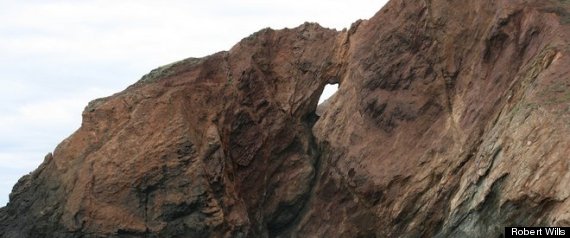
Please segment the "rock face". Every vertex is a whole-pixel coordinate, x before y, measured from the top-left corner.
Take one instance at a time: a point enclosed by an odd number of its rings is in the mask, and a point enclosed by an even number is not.
[[[349,30],[339,32],[308,23],[294,29],[274,30],[266,29],[247,37],[230,50],[199,59],[191,58],[154,70],[123,92],[91,102],[85,109],[81,128],[58,146],[37,170],[21,179],[14,188],[8,205],[0,210],[0,237],[421,237],[499,237],[505,226],[570,226],[570,26],[570,2],[561,0],[529,1],[518,0],[420,1],[393,0],[370,20],[356,22]],[[325,84],[340,82],[340,89],[318,116],[314,112]]]

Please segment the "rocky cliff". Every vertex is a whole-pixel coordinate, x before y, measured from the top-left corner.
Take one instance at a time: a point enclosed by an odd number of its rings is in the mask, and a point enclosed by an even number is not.
[[[230,50],[199,59],[191,58],[156,69],[122,92],[90,103],[85,109],[81,128],[61,143],[36,171],[20,179],[12,191],[9,204],[0,210],[0,237],[400,237],[499,237],[505,226],[570,226],[570,7],[567,0],[527,1],[523,0],[421,1],[393,0],[371,19],[354,23],[349,30],[339,32],[308,23],[293,29],[276,30],[264,29],[244,39]],[[339,90],[316,115],[317,102],[325,84],[339,82]]]

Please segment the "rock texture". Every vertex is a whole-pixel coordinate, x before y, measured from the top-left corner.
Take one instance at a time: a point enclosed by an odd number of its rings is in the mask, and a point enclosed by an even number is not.
[[[91,102],[85,109],[81,128],[58,146],[37,170],[21,179],[14,188],[8,205],[0,210],[0,237],[431,237],[499,237],[504,226],[570,226],[570,43],[570,2],[563,0],[527,1],[522,0],[424,1],[393,0],[370,20],[358,21],[348,30],[339,32],[308,23],[293,29],[276,30],[265,29],[246,38],[230,50],[199,59],[191,58],[154,70],[123,92]],[[317,102],[325,84],[340,82],[339,90],[316,116]]]

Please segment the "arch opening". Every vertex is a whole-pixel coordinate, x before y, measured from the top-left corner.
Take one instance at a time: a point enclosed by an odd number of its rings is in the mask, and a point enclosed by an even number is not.
[[[339,83],[334,83],[336,84],[327,84],[323,90],[319,99],[318,104],[316,111],[316,116],[320,117],[328,107],[330,102],[329,99],[337,92],[339,88]]]
[[[340,85],[336,83],[334,84],[327,84],[323,90],[318,102],[319,106],[321,104],[328,99],[338,91],[339,86]]]

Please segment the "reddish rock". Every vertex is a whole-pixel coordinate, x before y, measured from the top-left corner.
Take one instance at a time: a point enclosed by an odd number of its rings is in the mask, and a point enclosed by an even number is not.
[[[506,226],[570,226],[570,166],[568,158],[570,151],[570,53],[570,5],[564,1],[485,0],[454,2],[440,0],[418,1],[393,0],[372,19],[357,22],[348,30],[339,32],[308,23],[294,29],[278,30],[264,29],[243,40],[230,50],[200,59],[191,58],[154,70],[128,89],[110,97],[93,101],[85,109],[81,128],[58,146],[33,173],[22,178],[14,188],[8,205],[0,210],[0,236],[5,237],[409,237],[498,237]],[[340,82],[339,90],[316,115],[317,102],[325,84]]]

